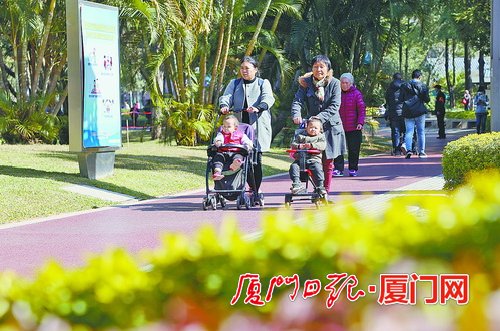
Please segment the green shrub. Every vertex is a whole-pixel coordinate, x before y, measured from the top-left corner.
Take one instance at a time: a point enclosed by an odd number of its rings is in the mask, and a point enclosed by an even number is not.
[[[447,111],[446,114],[446,118],[449,119],[475,119],[475,112],[473,111],[467,111],[461,110],[459,111]]]
[[[500,132],[496,132],[478,135],[472,134],[451,142],[446,145],[443,152],[443,173],[445,181],[445,187],[451,189],[464,182],[467,175],[472,172],[492,168],[498,171],[500,168]]]
[[[383,314],[377,306],[375,294],[353,302],[347,301],[344,288],[337,304],[331,309],[325,308],[328,292],[323,291],[314,298],[304,300],[300,298],[305,280],[319,279],[324,286],[329,283],[325,275],[344,272],[356,276],[360,282],[355,291],[377,281],[381,273],[395,272],[397,263],[407,263],[403,273],[408,274],[408,261],[413,272],[427,274],[457,273],[470,275],[470,307],[448,304],[445,311],[436,305],[424,310],[418,306],[405,307],[420,318],[433,309],[456,325],[440,326],[445,329],[472,330],[477,325],[487,325],[488,295],[500,290],[500,191],[500,173],[493,172],[472,178],[469,184],[447,195],[430,196],[414,195],[393,200],[382,216],[362,215],[353,205],[345,204],[301,215],[288,211],[268,212],[262,223],[262,235],[249,238],[239,232],[235,222],[224,222],[218,230],[206,226],[193,238],[175,234],[164,235],[162,248],[144,254],[141,264],[121,250],[115,250],[94,258],[83,268],[66,271],[55,263],[48,264],[31,282],[9,273],[0,273],[0,330],[7,330],[198,330],[279,329],[316,330],[330,329],[347,330],[358,328],[368,309]],[[229,304],[236,292],[239,276],[246,273],[260,275],[261,297],[265,297],[272,276],[298,276],[300,283],[297,300],[292,304],[289,298],[294,286],[284,285],[275,289],[273,299],[259,307],[242,303],[246,295],[247,283],[236,305]],[[419,212],[409,213],[406,206],[417,208]],[[242,323],[251,323],[251,327],[243,328]],[[148,267],[139,267],[147,262]]]

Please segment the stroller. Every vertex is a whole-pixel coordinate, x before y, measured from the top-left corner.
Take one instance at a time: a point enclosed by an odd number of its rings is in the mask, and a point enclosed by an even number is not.
[[[293,159],[298,154],[298,161],[300,172],[300,181],[305,184],[305,191],[296,193],[293,192],[285,194],[285,207],[289,208],[294,200],[311,200],[311,202],[315,204],[316,208],[319,208],[321,203],[328,204],[327,193],[323,192],[317,185],[313,179],[313,173],[307,166],[307,156],[313,154],[321,154],[322,152],[316,149],[289,149],[286,151]],[[305,120],[295,132],[296,136],[300,129],[305,128]],[[309,183],[312,187],[312,190],[309,190]]]
[[[327,194],[323,193],[314,181],[311,170],[307,168],[306,160],[307,158],[307,154],[321,154],[321,151],[315,149],[301,150],[294,150],[290,149],[286,151],[291,155],[294,153],[299,153],[300,181],[305,183],[305,188],[304,192],[294,193],[289,193],[285,194],[285,207],[288,209],[293,201],[302,200],[311,200],[312,203],[315,204],[316,208],[319,208],[321,203],[327,205],[328,203]],[[309,183],[312,187],[312,190],[309,190]]]
[[[246,189],[246,184],[249,177],[249,173],[253,170],[256,154],[253,149],[247,150],[243,145],[225,145],[217,147],[214,145],[210,145],[207,150],[207,162],[205,179],[206,191],[202,204],[203,210],[207,210],[210,206],[212,210],[216,210],[220,206],[223,210],[226,206],[228,201],[236,201],[236,206],[239,211],[244,207],[248,210],[250,207],[255,205],[254,198],[258,193]],[[232,152],[240,154],[245,158],[240,169],[235,171],[231,171],[228,164],[224,164],[222,171],[225,177],[220,180],[215,181],[214,189],[210,189],[209,184],[209,178],[211,178],[214,156],[219,152]],[[252,126],[241,122],[236,130],[241,131],[247,135],[255,143],[255,138],[254,131]]]

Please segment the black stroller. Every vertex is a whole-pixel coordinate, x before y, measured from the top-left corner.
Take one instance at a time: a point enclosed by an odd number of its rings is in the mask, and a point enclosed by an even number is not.
[[[305,189],[303,192],[293,193],[289,193],[285,194],[285,207],[288,209],[293,201],[302,200],[310,200],[318,209],[322,203],[327,205],[328,201],[327,194],[320,189],[316,184],[313,179],[311,170],[307,168],[306,160],[307,158],[307,154],[321,154],[322,152],[318,150],[314,149],[302,150],[294,150],[290,149],[286,151],[291,155],[295,153],[299,153],[300,179],[301,182],[305,183]],[[309,189],[309,183],[312,187],[312,190]]]
[[[254,161],[256,154],[253,149],[247,150],[243,145],[226,145],[218,147],[212,145],[208,147],[207,152],[208,157],[207,161],[205,181],[206,187],[206,193],[202,203],[203,210],[207,210],[210,206],[215,211],[219,206],[223,209],[226,207],[227,201],[236,201],[236,206],[238,210],[244,208],[248,209],[256,203],[253,200],[257,193],[246,189],[246,186],[249,175],[253,168]],[[210,189],[209,184],[209,178],[211,178],[214,156],[219,152],[234,152],[240,154],[245,158],[241,168],[235,171],[231,171],[228,164],[224,164],[222,171],[224,178],[215,181],[214,189]],[[253,141],[255,146],[255,138],[254,131],[252,126],[241,122],[236,130],[241,131],[247,135],[249,139]]]

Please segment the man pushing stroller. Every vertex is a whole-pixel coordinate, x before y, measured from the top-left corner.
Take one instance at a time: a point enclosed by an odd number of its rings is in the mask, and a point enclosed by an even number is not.
[[[314,182],[319,192],[323,195],[327,193],[324,187],[324,175],[322,163],[322,156],[321,152],[325,150],[326,146],[326,141],[321,120],[315,117],[312,117],[307,120],[306,128],[298,130],[291,145],[291,149],[296,150],[317,150],[319,153],[299,152],[294,154],[295,161],[291,164],[289,172],[292,183],[291,190],[292,194],[299,194],[305,191],[307,189],[300,179],[300,173],[301,169],[300,165],[301,154],[305,154],[305,167],[311,171]]]

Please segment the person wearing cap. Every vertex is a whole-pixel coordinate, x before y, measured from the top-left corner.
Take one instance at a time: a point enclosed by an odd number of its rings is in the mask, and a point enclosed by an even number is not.
[[[436,91],[435,108],[435,112],[437,119],[438,131],[438,135],[437,139],[444,139],[446,138],[445,129],[445,124],[444,120],[445,114],[445,108],[446,96],[442,91],[442,86],[438,84],[437,83],[434,87]]]

